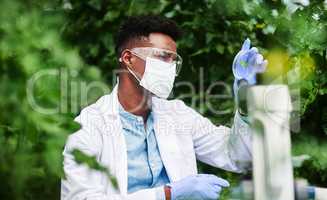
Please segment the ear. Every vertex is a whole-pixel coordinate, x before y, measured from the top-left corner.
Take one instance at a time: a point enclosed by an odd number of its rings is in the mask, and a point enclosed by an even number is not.
[[[119,58],[119,62],[126,66],[130,66],[132,63],[131,58],[132,60],[132,55],[130,51],[126,49],[121,53],[121,57]]]

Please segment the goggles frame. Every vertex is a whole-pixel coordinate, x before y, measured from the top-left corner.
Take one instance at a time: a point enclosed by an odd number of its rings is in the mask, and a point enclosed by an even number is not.
[[[136,47],[129,50],[132,54],[142,59],[142,60],[146,60],[146,57],[150,57],[156,59],[158,59],[164,62],[172,63],[176,64],[176,75],[177,77],[181,69],[183,60],[182,61],[182,57],[176,53],[176,52],[164,49],[153,47]]]

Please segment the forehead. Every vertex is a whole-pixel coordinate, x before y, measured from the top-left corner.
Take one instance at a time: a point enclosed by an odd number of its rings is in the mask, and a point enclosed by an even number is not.
[[[145,41],[145,45],[148,46],[164,49],[165,49],[176,52],[176,43],[170,36],[160,33],[150,33],[147,41]]]

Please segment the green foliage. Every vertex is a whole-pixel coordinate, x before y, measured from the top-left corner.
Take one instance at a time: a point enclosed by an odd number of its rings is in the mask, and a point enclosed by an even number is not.
[[[293,5],[285,5],[280,1],[213,0],[197,1],[178,0],[174,1],[162,0],[158,1],[142,0],[91,0],[79,1],[75,0],[35,1],[2,0],[0,4],[0,124],[0,179],[3,183],[0,192],[1,199],[59,199],[59,179],[62,175],[62,159],[61,154],[67,135],[79,127],[71,121],[79,109],[99,97],[105,91],[92,89],[86,97],[81,99],[88,83],[92,81],[111,87],[115,74],[111,72],[117,67],[117,57],[114,51],[114,39],[120,23],[128,16],[138,14],[160,14],[173,19],[180,25],[185,34],[178,44],[178,50],[184,61],[182,71],[176,82],[189,81],[196,87],[196,94],[187,95],[191,91],[186,87],[176,87],[173,96],[182,99],[216,123],[230,125],[234,107],[231,91],[225,88],[216,88],[209,94],[225,94],[227,99],[213,99],[209,101],[215,109],[227,111],[219,115],[211,112],[207,104],[203,103],[205,92],[201,88],[207,89],[213,81],[224,81],[231,85],[233,80],[231,69],[232,60],[246,37],[250,38],[254,46],[258,46],[270,60],[269,69],[270,73],[293,72],[288,75],[283,74],[291,88],[301,90],[298,112],[301,119],[301,133],[292,136],[295,155],[307,154],[312,157],[296,170],[297,175],[309,179],[311,183],[326,186],[327,165],[325,156],[327,127],[327,86],[326,52],[327,42],[327,11],[323,1],[311,1],[310,6],[303,6],[295,11],[289,11]],[[203,172],[215,173],[232,181],[232,185],[237,185],[237,175],[225,172],[200,164],[199,170]],[[103,169],[90,158],[78,152],[74,152],[77,160],[89,164],[92,168]],[[50,74],[39,79],[33,84],[32,80],[41,72]],[[46,110],[33,106],[33,100],[44,108],[51,108]],[[109,171],[107,176],[112,180]]]
[[[301,168],[296,168],[295,173],[296,177],[306,177],[311,184],[318,185],[326,187],[327,176],[326,172],[327,168],[327,156],[325,148],[327,144],[326,141],[320,141],[316,138],[311,136],[302,136],[294,145],[293,154],[297,155],[304,154],[308,154],[311,158],[305,161]]]
[[[0,199],[58,199],[60,193],[59,188],[59,178],[62,174],[62,151],[68,134],[80,127],[72,121],[75,114],[64,110],[70,110],[72,104],[62,102],[62,95],[63,89],[71,90],[71,88],[62,88],[62,83],[59,74],[79,73],[80,77],[70,80],[79,83],[79,79],[92,80],[90,76],[85,75],[90,69],[83,69],[83,63],[76,48],[70,47],[62,41],[59,30],[63,22],[63,16],[50,11],[45,10],[37,5],[30,2],[22,3],[18,1],[1,1],[0,6],[0,92],[1,97],[0,106],[0,177],[2,184],[0,191]],[[38,78],[42,73],[47,73]]]

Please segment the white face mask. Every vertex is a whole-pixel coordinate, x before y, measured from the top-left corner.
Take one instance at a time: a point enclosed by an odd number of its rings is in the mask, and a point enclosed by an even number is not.
[[[159,97],[162,98],[167,99],[172,90],[176,74],[176,64],[174,63],[170,63],[164,62],[160,60],[148,57],[146,59],[145,70],[142,79],[140,80],[132,70],[127,67],[127,68],[135,77],[139,82],[141,86],[154,94]]]

